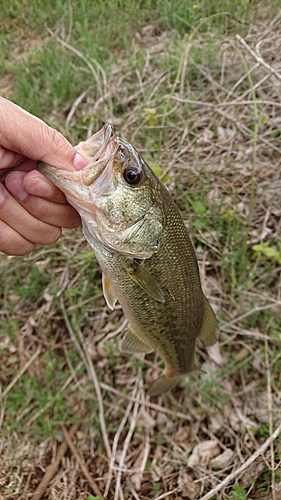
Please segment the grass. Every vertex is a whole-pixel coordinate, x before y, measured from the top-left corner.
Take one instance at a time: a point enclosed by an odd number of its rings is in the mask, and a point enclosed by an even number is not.
[[[129,357],[119,353],[120,335],[124,319],[120,308],[109,312],[102,295],[100,270],[80,231],[65,231],[63,239],[51,247],[37,248],[31,255],[21,258],[0,256],[0,352],[1,356],[0,385],[4,397],[0,407],[1,485],[5,498],[27,498],[36,490],[46,466],[53,461],[62,438],[60,423],[80,425],[74,441],[105,498],[163,499],[202,498],[229,477],[229,483],[214,495],[215,499],[277,498],[280,493],[280,439],[266,448],[265,452],[236,477],[235,472],[263,444],[280,422],[280,186],[278,81],[265,65],[255,65],[255,46],[259,46],[263,59],[278,71],[280,31],[279,3],[237,2],[136,1],[53,2],[13,1],[2,5],[0,80],[3,94],[62,131],[75,144],[107,121],[112,121],[118,134],[132,142],[163,178],[174,197],[193,238],[205,291],[218,314],[221,330],[219,345],[208,350],[198,344],[197,364],[206,373],[185,379],[175,391],[158,399],[146,399],[147,386],[161,373],[162,363],[154,353]],[[83,500],[94,496],[73,455],[68,452],[54,478],[49,482],[45,498]],[[231,460],[213,468],[208,454],[194,469],[187,464],[196,444],[217,439],[220,458],[225,450],[232,450]],[[252,53],[236,39],[236,33],[242,35]]]

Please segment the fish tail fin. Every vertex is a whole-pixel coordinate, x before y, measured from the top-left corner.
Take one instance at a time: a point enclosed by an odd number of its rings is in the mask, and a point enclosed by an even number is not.
[[[197,368],[195,366],[194,369],[192,369],[187,373],[180,374],[173,377],[171,377],[167,376],[164,371],[164,374],[158,378],[156,380],[151,386],[148,391],[148,395],[151,396],[157,396],[162,394],[172,389],[186,376],[192,374],[201,373],[205,373],[201,370]]]
[[[176,377],[170,378],[165,375],[163,375],[156,379],[156,380],[151,386],[148,391],[148,395],[151,396],[157,396],[162,394],[174,388],[179,381],[183,378],[183,375],[178,376]]]
[[[212,308],[209,303],[206,297],[204,295],[204,315],[203,322],[198,338],[207,346],[213,345],[218,339],[219,330],[217,320]]]

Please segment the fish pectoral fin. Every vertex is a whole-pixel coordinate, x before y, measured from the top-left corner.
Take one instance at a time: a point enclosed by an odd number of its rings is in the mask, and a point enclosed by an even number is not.
[[[163,303],[165,302],[164,292],[159,284],[151,274],[142,265],[135,261],[134,260],[132,266],[128,269],[126,269],[127,274],[143,289],[146,293],[157,301]]]
[[[203,322],[198,338],[207,346],[213,345],[218,339],[219,331],[217,320],[215,315],[206,297],[204,295],[204,315]]]
[[[102,282],[103,292],[107,305],[112,311],[115,307],[117,300],[117,298],[112,286],[111,282],[107,275],[103,272],[102,275]]]
[[[124,352],[134,353],[135,352],[142,353],[146,353],[154,351],[147,345],[136,335],[128,328],[125,332],[124,338],[121,347],[121,351]]]

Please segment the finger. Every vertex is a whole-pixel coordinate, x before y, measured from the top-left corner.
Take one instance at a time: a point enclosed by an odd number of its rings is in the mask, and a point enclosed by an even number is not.
[[[29,158],[24,158],[20,155],[21,160],[17,162],[17,165],[5,168],[1,168],[1,165],[0,168],[0,182],[4,182],[7,176],[10,172],[16,171],[27,172],[36,170],[36,166],[37,162],[33,160],[27,159]],[[0,151],[1,153],[1,148]]]
[[[20,256],[26,255],[30,253],[34,249],[35,245],[23,237],[13,229],[4,222],[0,220],[0,236],[1,234],[0,243],[0,252],[1,252],[7,255]]]
[[[45,122],[34,116],[13,103],[1,97],[0,98],[0,104],[2,112],[0,115],[0,130],[4,131],[0,136],[0,143],[5,149],[13,151],[33,160],[40,160],[58,167],[70,170],[79,170],[85,167],[89,162],[76,152],[75,148],[71,145],[61,133],[48,126]]]
[[[15,171],[7,176],[5,185],[8,190],[19,202],[24,209],[31,215],[38,220],[57,227],[75,228],[81,225],[80,217],[75,209],[67,203],[63,194],[58,189],[57,197],[61,203],[52,202],[56,197],[56,191],[51,198],[51,200],[47,200],[38,196],[30,195],[27,191],[23,189],[23,182],[28,174]],[[53,184],[47,183],[45,195],[50,194],[47,190],[50,188],[53,194]]]
[[[0,202],[2,197],[2,203],[0,203],[0,220],[1,220],[29,242],[36,244],[51,244],[57,241],[61,235],[61,228],[41,221],[36,218],[32,215],[7,191],[2,184],[0,187]]]
[[[31,215],[36,219],[44,223],[60,228],[64,227],[65,228],[73,229],[78,227],[81,225],[81,221],[80,217],[78,213],[71,205],[67,204],[57,204],[44,199],[29,195],[25,200],[20,202],[23,208]]]
[[[0,145],[0,169],[10,168],[20,164],[23,159],[23,155],[20,154],[9,150]]]
[[[5,177],[5,184],[10,193],[18,200],[24,200],[30,194],[39,197],[48,199],[53,202],[57,203],[68,204],[64,194],[36,170],[28,173],[16,170],[14,170]]]
[[[22,186],[25,191],[30,194],[38,197],[45,198],[52,202],[66,204],[67,202],[64,194],[55,186],[51,182],[47,180],[45,176],[36,170],[34,170],[24,175],[22,182]]]

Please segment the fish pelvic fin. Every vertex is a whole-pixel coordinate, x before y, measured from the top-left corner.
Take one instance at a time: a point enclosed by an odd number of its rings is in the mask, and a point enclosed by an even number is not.
[[[117,298],[112,286],[111,282],[107,275],[103,272],[102,275],[102,282],[103,292],[106,302],[108,306],[111,310],[114,310],[117,300]]]
[[[126,270],[127,273],[131,278],[134,281],[150,296],[161,303],[165,303],[164,293],[160,285],[152,275],[140,264],[134,260],[130,268]]]
[[[157,396],[162,394],[174,388],[185,376],[198,373],[198,374],[203,373],[201,369],[196,368],[192,369],[187,373],[185,373],[171,377],[167,376],[164,371],[163,375],[158,378],[151,386],[148,391],[148,395],[151,396]]]
[[[139,353],[148,353],[153,351],[153,349],[146,344],[135,334],[128,328],[127,328],[125,332],[124,338],[122,343],[121,346],[121,351],[123,352],[134,353],[138,352]]]
[[[204,295],[204,315],[203,322],[198,338],[207,346],[213,345],[218,339],[219,333],[219,329],[216,317],[206,297]]]

